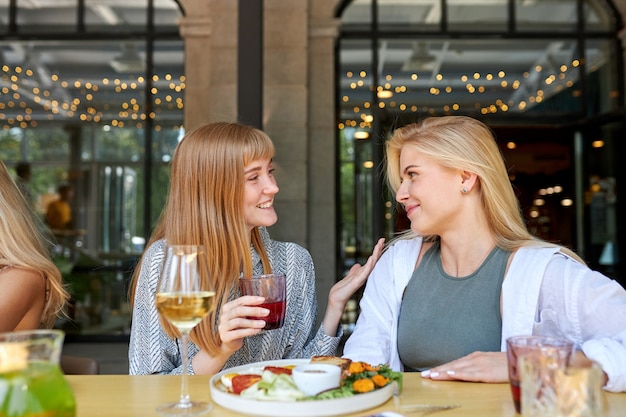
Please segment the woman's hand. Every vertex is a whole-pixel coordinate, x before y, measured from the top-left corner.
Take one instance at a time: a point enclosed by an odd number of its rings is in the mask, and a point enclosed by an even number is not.
[[[242,296],[223,305],[219,315],[218,330],[222,346],[222,350],[226,353],[232,354],[243,346],[243,338],[257,334],[262,330],[265,325],[265,321],[250,319],[247,317],[264,317],[269,314],[269,310],[261,307],[255,307],[264,302],[264,297],[254,296]]]
[[[496,383],[509,382],[506,352],[475,352],[471,354],[456,360],[430,369],[421,373],[422,377],[434,380],[455,380],[477,382]],[[577,351],[571,361],[571,366],[585,367],[590,365],[590,361],[583,352]],[[606,373],[603,373],[602,386],[606,385],[608,378]]]
[[[346,303],[359,288],[364,284],[379,258],[384,246],[385,238],[381,238],[374,247],[373,251],[366,263],[362,266],[358,263],[352,266],[347,275],[341,280],[334,284],[329,293],[329,304],[333,303],[341,306],[342,313]]]
[[[474,352],[466,356],[439,366],[430,369],[421,373],[422,377],[434,380],[455,380],[476,382],[499,383],[508,382],[508,366],[506,352]]]
[[[384,247],[385,238],[380,238],[375,246],[372,253],[364,265],[356,264],[352,266],[348,273],[344,278],[333,285],[329,293],[328,304],[324,318],[323,324],[325,334],[333,336],[337,334],[337,331],[346,303],[352,296],[365,282],[373,269],[381,254]]]
[[[210,356],[205,350],[201,350],[192,358],[192,366],[195,374],[214,374],[220,370],[232,354],[241,348],[245,337],[256,335],[262,330],[265,325],[265,321],[250,319],[247,317],[264,317],[269,314],[269,310],[261,307],[255,307],[264,302],[264,297],[254,296],[242,296],[223,305],[219,314],[218,331],[221,342],[221,350],[216,356]]]
[[[581,350],[577,350],[572,358],[570,362],[570,366],[575,367],[591,367],[592,362]],[[608,375],[603,370],[601,382],[601,386],[603,387],[607,384],[608,380]]]

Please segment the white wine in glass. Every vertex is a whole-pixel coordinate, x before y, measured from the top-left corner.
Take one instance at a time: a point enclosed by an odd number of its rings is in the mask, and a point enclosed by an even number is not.
[[[179,401],[160,405],[156,411],[165,416],[194,416],[206,413],[212,409],[211,403],[191,401],[189,397],[187,380],[188,376],[188,367],[187,344],[190,331],[215,308],[215,293],[208,277],[200,277],[208,272],[206,265],[207,261],[205,248],[200,245],[166,245],[164,263],[157,290],[156,299],[156,307],[159,314],[177,328],[181,334],[182,377],[181,384],[181,392]]]

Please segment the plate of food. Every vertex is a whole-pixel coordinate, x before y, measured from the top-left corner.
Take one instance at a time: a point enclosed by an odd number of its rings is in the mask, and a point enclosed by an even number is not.
[[[393,395],[394,389],[401,389],[402,374],[391,370],[387,365],[372,365],[343,358],[324,356],[317,356],[310,359],[289,359],[261,362],[226,369],[213,376],[210,381],[211,397],[216,404],[236,412],[249,415],[273,417],[290,417],[295,415],[304,417],[331,416],[358,412],[378,406],[386,401]],[[320,387],[323,391],[311,395],[311,387]],[[336,383],[328,382],[336,375]],[[339,372],[333,371],[334,367],[340,367]]]

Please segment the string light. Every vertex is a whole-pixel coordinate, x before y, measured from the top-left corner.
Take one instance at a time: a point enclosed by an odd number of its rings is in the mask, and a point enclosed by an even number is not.
[[[570,73],[572,69],[576,68],[581,65],[579,60],[575,59],[570,62],[555,66],[552,73],[546,66],[536,65],[532,68],[533,77],[539,76],[541,80],[537,85],[536,92],[523,90],[524,83],[523,79],[530,79],[530,72],[523,72],[518,79],[506,79],[507,73],[503,70],[482,74],[478,72],[463,75],[458,78],[463,84],[467,94],[482,96],[488,93],[493,94],[498,89],[502,90],[503,97],[510,96],[513,91],[520,91],[509,99],[497,99],[492,103],[481,103],[479,97],[472,107],[483,114],[493,114],[499,112],[524,112],[529,110],[534,106],[543,102],[553,95],[573,87],[577,77],[577,73]],[[403,83],[399,76],[397,83],[391,74],[384,75],[385,83],[377,87],[368,86],[364,81],[367,76],[367,71],[363,70],[358,72],[349,71],[345,73],[347,78],[351,78],[358,74],[359,80],[351,83],[350,88],[355,90],[362,87],[366,87],[371,91],[376,91],[379,101],[377,106],[381,109],[388,108],[403,112],[436,114],[439,110],[449,114],[463,110],[460,103],[446,103],[437,108],[433,106],[425,106],[419,107],[408,102],[404,99],[399,103],[395,101],[381,101],[391,99],[394,94],[418,93],[424,88],[424,94],[429,94],[434,97],[443,93],[450,94],[460,88],[453,88],[454,83],[441,72],[434,74],[432,80],[420,79],[416,73],[410,73]],[[369,108],[369,102],[353,105],[355,116],[363,108]],[[343,95],[342,99],[344,103],[349,104],[354,98]],[[571,92],[572,97],[577,97],[582,93],[578,90]],[[475,86],[472,82],[481,84]],[[442,87],[440,83],[446,83]]]
[[[124,80],[103,77],[99,82],[86,81],[82,79],[68,80],[61,79],[58,74],[51,74],[44,86],[33,71],[19,66],[12,67],[6,64],[0,67],[0,76],[6,85],[0,89],[0,97],[5,100],[0,102],[0,111],[10,109],[16,114],[9,118],[3,113],[0,118],[3,122],[3,129],[7,130],[14,126],[24,128],[37,126],[37,120],[33,119],[34,114],[44,113],[42,117],[50,121],[60,118],[64,120],[75,119],[84,122],[101,122],[112,109],[106,103],[97,108],[96,103],[112,101],[105,95],[110,95],[110,84],[115,85],[114,91],[118,93],[127,92],[135,92],[139,95],[121,103],[117,118],[111,125],[118,127],[125,126],[124,120],[146,119],[139,104],[144,100],[141,95],[145,86],[145,79],[141,76]],[[171,73],[161,75],[155,73],[151,79],[156,83],[162,80],[161,84],[154,86],[152,90],[154,97],[153,103],[157,106],[151,114],[151,118],[167,109],[183,109],[182,94],[185,88],[185,76],[181,75],[177,82]],[[168,105],[163,108],[157,107],[163,103]],[[88,106],[83,105],[88,102],[92,103]]]

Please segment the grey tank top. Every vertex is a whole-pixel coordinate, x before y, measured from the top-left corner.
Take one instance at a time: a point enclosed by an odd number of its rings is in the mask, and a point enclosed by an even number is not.
[[[398,351],[406,371],[421,371],[459,358],[475,351],[500,351],[502,325],[500,307],[501,288],[510,252],[495,247],[475,272],[468,276],[459,278],[450,276],[443,271],[440,255],[440,245],[437,241],[424,255],[418,267],[414,272],[405,290],[400,310],[398,326]]]

